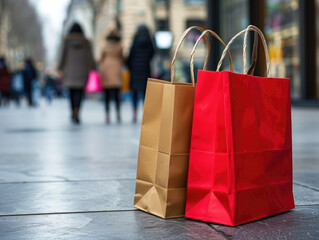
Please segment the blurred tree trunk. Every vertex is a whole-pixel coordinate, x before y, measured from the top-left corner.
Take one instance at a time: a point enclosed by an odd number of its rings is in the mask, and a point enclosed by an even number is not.
[[[10,64],[15,68],[18,66],[19,62],[24,60],[24,58],[29,57],[33,58],[37,62],[45,62],[45,51],[42,30],[42,25],[38,15],[33,5],[28,0],[0,0],[0,37],[1,53],[6,55]]]
[[[6,8],[6,1],[4,0],[0,0],[0,55],[6,55],[7,38],[8,24],[8,12]]]

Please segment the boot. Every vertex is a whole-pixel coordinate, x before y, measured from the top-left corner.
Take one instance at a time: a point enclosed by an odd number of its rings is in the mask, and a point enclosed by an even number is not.
[[[73,107],[72,109],[72,112],[71,119],[73,123],[75,119],[75,112]]]
[[[78,117],[79,113],[79,109],[78,108],[74,108],[73,113],[73,118],[72,119],[75,124],[79,124],[80,123],[79,116]]]

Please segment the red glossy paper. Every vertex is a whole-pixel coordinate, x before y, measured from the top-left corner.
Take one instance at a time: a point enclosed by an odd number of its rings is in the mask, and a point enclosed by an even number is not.
[[[185,216],[194,219],[234,226],[283,212],[294,208],[294,203],[292,189],[292,150],[291,127],[290,80],[282,78],[266,78],[228,72],[199,71],[195,98],[188,178],[186,210]]]

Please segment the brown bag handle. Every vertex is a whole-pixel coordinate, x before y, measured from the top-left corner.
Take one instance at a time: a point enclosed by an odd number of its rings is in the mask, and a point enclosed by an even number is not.
[[[253,43],[254,41],[252,52],[251,61],[251,65],[248,70],[247,74],[250,75],[254,75],[255,69],[257,63],[258,49],[258,33],[254,32],[254,39]]]
[[[177,54],[186,36],[191,30],[196,29],[202,32],[206,29],[204,29],[202,28],[197,26],[193,26],[187,29],[186,29],[180,38],[179,42],[175,51],[171,64],[171,82],[172,84],[174,80],[175,68],[175,63]],[[206,70],[207,64],[209,58],[210,48],[210,44],[208,40],[207,36],[205,36],[205,40],[207,43],[207,52],[204,64],[203,69]],[[195,84],[194,82],[193,85]]]
[[[194,70],[194,56],[196,48],[202,37],[206,37],[206,34],[209,33],[215,37],[226,47],[226,44],[224,42],[214,31],[210,30],[205,30],[200,36],[196,42],[191,53],[190,58],[191,77],[191,78],[193,85],[195,85]],[[233,63],[231,56],[229,51],[227,51],[227,52],[229,59],[230,64],[231,72],[234,72]]]
[[[224,50],[220,60],[217,67],[217,70],[218,72],[222,64],[223,59],[225,58],[226,52],[234,41],[237,38],[244,33],[245,33],[243,48],[243,52],[244,70],[244,74],[247,74],[247,60],[246,56],[247,50],[247,44],[248,32],[251,31],[255,31],[259,36],[262,41],[265,53],[266,62],[267,68],[267,75],[265,76],[269,77],[270,68],[270,64],[269,55],[267,44],[265,38],[263,34],[259,28],[253,25],[249,25],[248,27],[237,34],[231,39]]]

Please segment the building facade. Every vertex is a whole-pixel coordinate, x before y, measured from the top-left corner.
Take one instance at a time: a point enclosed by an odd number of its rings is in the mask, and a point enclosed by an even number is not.
[[[86,0],[71,0],[70,4],[67,11],[67,16],[64,22],[63,29],[63,35],[66,35],[72,26],[73,23],[75,22],[79,23],[82,27],[85,35],[88,39],[93,40],[94,36],[93,24],[92,24],[94,20],[93,17],[93,12],[90,3],[90,1]]]
[[[92,1],[88,0],[72,0],[68,10],[67,18],[64,24],[64,34],[66,34],[72,23],[76,21],[83,25],[87,37],[92,41],[94,48],[94,54],[97,61],[105,43],[105,38],[108,32],[115,28],[119,29],[122,37],[123,46],[125,55],[127,55],[137,28],[139,24],[146,24],[149,28],[152,34],[160,30],[171,31],[174,37],[173,45],[171,51],[175,50],[179,37],[187,27],[194,25],[205,25],[205,21],[207,17],[206,4],[205,0],[196,1],[184,0],[163,1],[161,0],[139,0],[135,1],[129,0],[111,0],[99,2],[99,10],[95,17],[92,11]],[[186,39],[186,43],[180,53],[179,58],[188,59],[192,44],[187,44],[188,39]],[[198,57],[204,54],[205,48],[199,45]]]
[[[32,58],[37,65],[38,69],[41,70],[45,61],[45,53],[41,22],[34,6],[29,1],[9,0],[0,0],[0,55],[5,57],[8,65],[12,70],[20,69],[25,58]],[[25,27],[26,22],[29,27]]]
[[[258,26],[265,34],[269,49],[271,68],[271,75],[275,77],[285,77],[291,79],[291,96],[294,104],[318,104],[319,94],[319,6],[319,0],[261,0],[257,1],[253,0],[214,0],[212,1],[207,1],[208,21],[208,27],[220,32],[221,36],[225,41],[229,41],[233,35],[251,24]],[[231,49],[232,58],[233,58],[236,72],[242,72],[242,41],[238,40]],[[259,75],[263,75],[265,63],[263,57],[263,51],[260,47],[258,54],[260,54],[257,70]],[[220,49],[216,52],[220,53],[222,49]],[[219,60],[217,58],[213,65]]]
[[[294,102],[306,99],[319,99],[319,0],[262,0],[258,1],[252,0],[214,0],[210,1],[202,0],[109,0],[100,2],[100,11],[94,17],[94,24],[89,31],[88,37],[93,41],[95,56],[97,60],[105,43],[105,38],[110,29],[119,28],[123,40],[124,52],[127,56],[136,29],[139,24],[146,24],[153,34],[159,31],[170,31],[174,36],[172,46],[170,50],[170,56],[174,52],[180,36],[187,27],[195,25],[206,27],[215,31],[227,42],[238,32],[251,24],[258,26],[265,34],[270,54],[272,76],[279,77],[286,77],[291,79],[291,95]],[[189,54],[199,33],[188,35],[177,59],[182,62],[184,66],[189,64]],[[235,71],[242,72],[242,41],[236,41],[232,47],[231,52],[234,63]],[[216,66],[223,48],[217,41],[212,41],[210,69],[214,70]],[[85,2],[95,2],[99,0],[74,0],[71,2],[81,2],[84,14],[77,14],[73,14],[85,19],[86,24],[93,21]],[[205,54],[205,47],[202,43],[196,53],[197,59],[197,66],[201,65]],[[259,56],[257,66],[256,74],[262,75],[265,69],[265,63],[263,58]],[[261,47],[257,54],[264,55]],[[248,45],[251,47],[253,38],[251,37]],[[68,21],[75,19],[70,17]],[[229,67],[226,63],[225,68]]]

